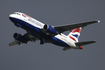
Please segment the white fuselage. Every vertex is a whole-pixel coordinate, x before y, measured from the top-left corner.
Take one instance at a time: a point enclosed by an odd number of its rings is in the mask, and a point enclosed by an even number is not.
[[[13,23],[14,21],[14,25],[15,24],[19,23],[20,27],[31,33],[38,32],[34,34],[38,34],[34,37],[38,37],[41,36],[40,33],[39,29],[43,29],[43,26],[46,24],[44,24],[41,22],[40,22],[37,20],[31,17],[26,15],[26,14],[18,12],[14,12],[16,13],[10,15],[9,17],[14,19]],[[49,42],[60,46],[61,46],[70,48],[74,48],[78,47],[75,45],[75,41],[70,38],[70,37],[65,35],[61,33],[61,34],[56,35],[50,39],[54,40],[54,42]],[[36,31],[33,30],[34,28],[35,30]],[[18,23],[18,21],[19,21],[19,22]],[[32,30],[32,28],[33,28],[33,29]],[[49,41],[49,40],[48,39],[48,41]],[[62,45],[60,45],[60,44],[61,44]]]

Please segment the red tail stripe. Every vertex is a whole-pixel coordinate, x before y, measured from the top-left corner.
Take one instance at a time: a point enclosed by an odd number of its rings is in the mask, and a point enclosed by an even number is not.
[[[74,38],[70,36],[70,38],[76,42],[77,42]]]
[[[73,29],[72,32],[74,33],[75,32],[79,32],[80,33],[81,32],[81,28],[75,28],[77,29]]]

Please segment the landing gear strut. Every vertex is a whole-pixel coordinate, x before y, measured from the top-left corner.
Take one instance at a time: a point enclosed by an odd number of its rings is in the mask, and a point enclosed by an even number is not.
[[[40,44],[44,44],[43,38],[40,39]]]

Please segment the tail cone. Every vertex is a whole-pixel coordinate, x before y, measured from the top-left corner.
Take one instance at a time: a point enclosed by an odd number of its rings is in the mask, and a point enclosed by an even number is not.
[[[81,46],[78,48],[83,49],[83,47]]]

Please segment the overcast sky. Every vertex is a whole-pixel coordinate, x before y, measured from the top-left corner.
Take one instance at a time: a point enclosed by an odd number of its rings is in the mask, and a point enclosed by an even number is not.
[[[105,27],[105,1],[103,0],[1,0],[0,3],[0,48],[0,70],[105,70],[105,48],[104,44],[105,40],[105,31],[104,33]],[[89,25],[83,29],[82,30],[80,38],[79,42],[80,41],[84,41],[95,40],[97,41],[97,43],[84,46],[83,45],[83,50],[79,50],[73,49],[66,51],[61,50],[64,48],[57,46],[48,43],[41,46],[39,41],[35,42],[37,43],[31,42],[27,45],[23,44],[22,48],[18,45],[15,46],[11,48],[9,48],[8,44],[13,41],[14,41],[13,36],[13,35],[16,31],[18,33],[24,34],[27,32],[26,31],[22,29],[15,26],[14,25],[9,19],[9,14],[13,13],[14,12],[21,12],[25,13],[34,18],[46,24],[53,25],[53,26],[69,24],[87,21],[96,20],[101,20],[101,22],[100,24],[96,23],[96,24]],[[64,33],[67,34],[70,32],[68,31]]]

